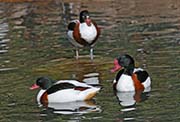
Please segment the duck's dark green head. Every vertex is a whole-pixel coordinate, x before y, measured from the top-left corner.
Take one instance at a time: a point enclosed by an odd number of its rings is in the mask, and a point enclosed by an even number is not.
[[[46,77],[39,77],[38,79],[37,77],[36,83],[31,86],[30,89],[33,90],[34,90],[40,87],[45,90],[49,88],[53,85],[54,82],[55,84],[55,81],[53,81],[50,79]]]
[[[119,65],[120,65],[125,68],[127,69],[131,69],[135,67],[134,59],[129,55],[125,54],[125,55],[120,56],[117,58]]]
[[[36,85],[37,85],[43,89],[45,90],[49,88],[53,85],[53,81],[50,79],[46,77],[39,77],[36,81]]]
[[[133,70],[134,70],[135,64],[134,60],[130,55],[126,54],[122,55],[119,56],[119,57],[114,60],[114,68],[110,71],[114,72],[119,70],[123,68],[124,68],[127,73],[130,74],[128,73],[132,74]]]

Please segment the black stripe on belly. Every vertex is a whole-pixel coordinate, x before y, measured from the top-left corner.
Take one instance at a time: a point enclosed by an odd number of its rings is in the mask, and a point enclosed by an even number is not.
[[[118,83],[118,81],[123,73],[124,71],[124,69],[123,69],[119,71],[116,76],[116,80]]]
[[[137,76],[138,80],[142,83],[149,77],[149,74],[145,71],[138,71],[134,73],[138,75]]]

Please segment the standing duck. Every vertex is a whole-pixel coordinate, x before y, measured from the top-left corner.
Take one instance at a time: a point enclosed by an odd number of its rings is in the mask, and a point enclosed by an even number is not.
[[[75,20],[71,21],[68,25],[68,33],[67,31],[68,38],[72,44],[76,47],[76,59],[80,58],[79,57],[79,48],[84,47],[89,47],[90,49],[90,56],[92,60],[93,58],[93,49],[94,45],[98,38],[100,34],[100,29],[95,22],[91,20],[89,13],[87,10],[82,10],[84,11],[81,11],[79,16],[79,20]]]
[[[38,94],[37,97],[37,102],[40,104],[46,105],[49,103],[60,103],[65,102],[80,101],[84,101],[92,99],[100,89],[101,88],[91,86],[81,82],[79,82],[75,80],[67,80],[53,81],[46,77],[41,77],[36,80],[36,84],[32,85],[30,89],[33,90],[38,88],[41,87],[41,89]]]
[[[119,70],[121,70],[117,73],[116,77],[113,82],[113,86],[116,91],[125,91],[123,92],[130,91],[144,91],[144,90],[149,88],[151,84],[151,80],[148,73],[142,69],[140,68],[135,68],[135,63],[133,58],[129,55],[125,54],[120,56],[114,60],[114,67],[111,71],[111,72],[115,72]]]

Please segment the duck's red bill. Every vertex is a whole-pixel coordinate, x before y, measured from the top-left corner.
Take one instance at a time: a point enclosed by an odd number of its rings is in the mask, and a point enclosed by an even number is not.
[[[114,68],[112,69],[111,70],[112,73],[117,71],[122,68],[119,64],[117,59],[115,59],[114,62]]]
[[[30,88],[30,90],[34,90],[39,88],[40,87],[36,84],[33,84]]]

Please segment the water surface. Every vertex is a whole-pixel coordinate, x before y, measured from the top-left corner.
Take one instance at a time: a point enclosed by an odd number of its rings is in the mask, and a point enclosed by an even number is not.
[[[180,65],[180,2],[176,0],[150,1],[138,0],[105,0],[93,1],[52,0],[33,2],[30,0],[27,2],[1,2],[0,5],[0,93],[0,121],[6,122],[44,121],[52,122],[61,121],[76,122],[83,121],[115,121],[120,122],[124,121],[151,122],[167,122],[171,121],[176,122],[180,122],[180,84],[179,79]],[[98,84],[102,85],[102,90],[97,95],[94,100],[87,103],[76,103],[76,105],[84,106],[74,110],[78,111],[85,110],[89,112],[83,113],[77,113],[66,115],[59,113],[54,109],[43,107],[39,107],[36,101],[36,93],[39,91],[30,91],[29,88],[39,76],[47,76],[55,80],[64,79],[74,79],[88,82],[91,80],[94,82],[98,80]],[[112,87],[112,81],[116,74],[110,74],[110,70],[113,66],[113,59],[121,53],[128,53],[134,57],[136,61],[136,65],[146,69],[152,77],[152,87],[150,92],[141,94],[141,102],[134,101],[131,105],[125,106],[119,98],[123,94],[114,94]],[[77,19],[79,12],[84,9],[88,9],[91,13],[92,17],[102,29],[101,35],[95,47],[95,58],[92,62],[89,57],[89,49],[80,49],[80,55],[84,56],[77,61],[74,56],[74,47],[68,42],[66,34],[68,22],[73,19]],[[131,99],[135,95],[132,93],[123,95]],[[90,108],[86,107],[90,104]],[[62,105],[56,105],[59,107]]]

